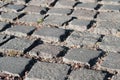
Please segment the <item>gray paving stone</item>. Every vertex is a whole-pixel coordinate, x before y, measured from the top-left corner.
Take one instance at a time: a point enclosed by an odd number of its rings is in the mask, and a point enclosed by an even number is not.
[[[97,57],[100,56],[102,52],[100,51],[91,50],[78,48],[73,49],[69,50],[67,54],[63,57],[63,61],[68,63],[71,62],[75,62],[84,64],[88,64],[89,66],[89,61],[95,58],[99,58]],[[91,62],[90,65],[92,65]],[[94,62],[96,62],[95,60]]]
[[[1,15],[2,20],[3,19],[12,20],[20,15],[20,13],[7,12],[2,12]]]
[[[21,75],[22,73],[25,69],[26,65],[28,65],[30,60],[30,59],[23,58],[19,57],[1,57],[0,60],[0,71],[3,72],[8,72],[14,74]]]
[[[68,8],[51,8],[48,12],[47,14],[54,15],[66,15],[70,13],[72,11]]]
[[[93,47],[100,37],[100,35],[95,34],[87,32],[82,32],[74,31],[66,40],[67,46],[73,47],[74,46],[78,47],[82,46]]]
[[[120,5],[103,5],[100,9],[100,11],[110,11],[119,12],[120,8]]]
[[[120,62],[119,64],[120,60],[120,57],[119,59],[120,55],[119,53],[108,53],[106,57],[104,59],[103,63],[100,65],[103,67],[113,69],[119,69],[120,71]]]
[[[54,7],[59,8],[73,8],[74,4],[77,2],[73,0],[59,0]]]
[[[2,7],[7,3],[5,3],[1,1],[0,2],[0,7]]]
[[[41,14],[39,13],[43,10],[46,11],[44,7],[37,6],[31,5],[29,6],[28,6],[23,10],[26,12],[32,13],[36,13]]]
[[[104,79],[106,75],[106,73],[102,73],[102,71],[97,71],[85,69],[80,69],[78,70],[72,71],[72,73],[70,75],[68,80],[104,80]],[[106,78],[106,80],[107,80],[107,79]]]
[[[13,27],[6,30],[5,33],[10,35],[14,35],[20,37],[26,37],[28,34],[29,33],[34,30],[35,30],[35,27],[31,26],[24,26],[20,25],[17,25],[13,26]]]
[[[49,15],[44,21],[44,23],[49,25],[60,26],[64,23],[70,20],[72,18],[70,16],[60,15]],[[63,19],[63,17],[64,17],[64,18]]]
[[[60,52],[64,51],[64,48],[60,47],[61,46],[56,46],[49,44],[43,44],[39,45],[31,50],[29,53],[31,56],[38,56],[44,58],[51,58],[56,57],[60,54],[62,54]]]
[[[31,46],[33,42],[33,41],[25,39],[15,38],[13,39],[12,39],[6,42],[4,45],[0,46],[0,49],[6,52],[7,51],[14,51],[12,52],[16,51],[20,52],[24,52],[24,50]]]
[[[9,36],[4,34],[0,34],[0,44],[4,42],[5,41],[11,37]]]
[[[97,16],[97,20],[106,21],[114,21],[119,22],[120,20],[120,13],[110,12],[99,12],[101,13]]]
[[[74,10],[72,14],[71,15],[71,16],[76,17],[80,19],[91,19],[89,20],[93,19],[96,13],[96,11],[89,10],[77,9],[75,10]]]
[[[119,2],[120,0],[113,0],[115,1],[111,0],[102,0],[101,3],[104,4],[119,4]]]
[[[90,24],[90,20],[86,20],[78,19],[73,19],[75,20],[71,21],[67,27],[68,29],[72,29],[78,31],[82,31],[82,32],[86,30],[87,30],[88,25]]]
[[[40,38],[45,41],[49,41],[47,42],[51,41],[50,42],[52,41],[57,42],[61,40],[61,36],[65,35],[65,30],[63,29],[53,28],[47,27],[43,27],[45,28],[42,28],[38,30],[35,31],[32,36],[35,37]]]
[[[22,11],[21,10],[24,8],[26,7],[23,5],[16,5],[10,4],[6,6],[6,8],[16,12]]]
[[[104,50],[105,51],[116,52],[120,52],[120,46],[119,48],[120,38],[119,37],[111,36],[105,36],[102,41],[99,45],[99,48]]]
[[[120,80],[120,74],[116,74],[118,75],[113,76],[112,80]]]
[[[4,22],[0,22],[0,31],[9,23]]]
[[[22,4],[25,4],[25,0],[15,0],[11,2],[18,5]]]
[[[65,78],[67,74],[70,67],[64,64],[52,63],[38,62],[32,67],[32,68],[28,74],[28,76],[24,79],[27,80],[65,80]]]
[[[113,35],[117,35],[118,32],[119,34],[120,24],[119,26],[120,23],[119,22],[107,21],[99,21],[98,23],[97,21],[97,26],[95,27],[93,32],[99,34],[107,35],[112,34]]]
[[[49,6],[54,0],[31,0],[29,3],[29,5],[32,5],[45,7]]]
[[[98,1],[96,0],[77,0],[84,3],[96,3]]]
[[[94,8],[98,5],[94,3],[81,3],[77,5],[76,4],[75,9],[83,9],[90,10],[94,10]]]
[[[24,16],[17,21],[29,23],[36,23],[40,20],[43,19],[44,16],[39,14],[28,14]]]

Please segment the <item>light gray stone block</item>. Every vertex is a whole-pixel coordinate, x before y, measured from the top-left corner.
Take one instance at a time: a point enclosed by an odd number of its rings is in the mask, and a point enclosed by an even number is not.
[[[26,80],[65,80],[65,78],[67,75],[68,71],[70,67],[64,64],[52,63],[38,62],[32,67],[32,68],[25,79]]]
[[[105,77],[107,73],[102,73],[102,71],[97,71],[86,69],[80,69],[78,70],[72,71],[70,75],[68,80],[104,80]]]

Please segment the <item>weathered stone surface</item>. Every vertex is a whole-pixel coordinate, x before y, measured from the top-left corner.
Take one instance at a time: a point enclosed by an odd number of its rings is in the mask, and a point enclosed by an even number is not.
[[[3,72],[8,72],[14,74],[20,75],[24,73],[22,73],[25,69],[26,65],[28,65],[30,60],[30,59],[23,58],[19,57],[1,57],[0,60],[0,71]]]
[[[118,32],[119,34],[120,24],[119,26],[120,23],[119,22],[107,21],[99,21],[98,23],[97,21],[97,26],[95,27],[93,32],[95,33],[107,35],[112,34],[112,35],[116,35],[116,37]]]
[[[117,74],[113,76],[112,80],[120,80],[120,74]]]
[[[19,5],[27,3],[24,1],[26,0],[15,0],[11,2],[18,5]]]
[[[79,0],[80,2],[87,3],[96,3],[98,1],[96,0]]]
[[[44,21],[44,23],[50,25],[59,26],[64,25],[62,24],[70,20],[72,18],[70,16],[62,15],[49,15]],[[64,17],[64,18],[63,19],[63,17]]]
[[[66,15],[70,13],[72,11],[68,8],[51,8],[48,12],[47,14],[54,15]]]
[[[120,38],[119,37],[111,36],[105,36],[102,41],[99,45],[99,48],[105,51],[116,52],[120,52],[120,46],[119,48]]]
[[[73,29],[74,30],[83,32],[83,31],[87,30],[88,25],[90,24],[90,20],[86,20],[78,19],[73,19],[75,20],[71,21],[67,27],[69,29]],[[89,27],[90,27],[90,26],[89,25]]]
[[[0,44],[2,44],[2,43],[10,38],[10,36],[2,34],[0,34]]]
[[[30,26],[26,26],[17,25],[13,26],[13,27],[6,30],[5,33],[10,35],[14,35],[20,37],[27,37],[25,36],[29,35],[30,32],[36,29],[34,28],[36,27]]]
[[[98,14],[97,19],[97,20],[106,21],[114,21],[119,22],[120,20],[120,13],[110,12],[100,12],[100,14]]]
[[[37,62],[32,68],[25,79],[26,80],[65,80],[65,78],[68,72],[69,68],[70,67],[64,64],[50,63],[41,62]]]
[[[70,0],[60,0],[56,3],[55,7],[58,8],[73,8],[74,4],[75,6],[76,1]]]
[[[100,8],[100,11],[110,11],[119,12],[120,8],[120,6],[118,5],[102,5],[104,6]]]
[[[78,47],[83,46],[93,47],[100,37],[100,35],[95,34],[87,32],[82,32],[74,31],[66,40],[67,46],[72,46],[70,47],[74,46]]]
[[[28,14],[24,16],[17,21],[29,23],[38,23],[39,20],[43,19],[44,16],[39,14]]]
[[[55,46],[50,44],[41,44],[31,50],[29,53],[31,56],[38,56],[44,58],[51,58],[56,57],[61,54],[61,55],[63,54],[59,52],[61,52],[65,49],[59,46]]]
[[[25,12],[34,13],[40,14],[42,10],[46,11],[44,7],[37,6],[31,5],[29,6],[27,6],[24,10]]]
[[[81,9],[90,10],[94,10],[94,8],[98,5],[94,3],[81,3],[77,5],[76,4],[75,9]]]
[[[119,53],[110,53],[112,52],[108,53],[106,57],[105,56],[104,60],[101,65],[103,67],[114,69],[120,69],[120,62],[119,64],[120,61],[120,57],[119,59],[120,55]]]
[[[4,22],[0,22],[0,31],[4,30],[2,29],[9,23]],[[9,27],[9,26],[8,25],[8,27]]]
[[[98,58],[98,56],[100,56],[102,52],[100,51],[90,50],[86,49],[76,48],[77,49],[73,49],[69,50],[67,54],[63,57],[63,61],[68,63],[71,62],[76,62],[84,64],[88,64],[92,65],[93,64],[89,63],[91,59],[92,60],[96,58]],[[92,62],[95,63],[95,60]]]
[[[96,11],[89,10],[77,9],[75,10],[74,10],[72,14],[71,15],[71,16],[76,17],[80,19],[91,19],[89,20],[93,19],[96,13]]]
[[[101,3],[104,4],[118,4],[119,6],[119,2],[120,0],[113,0],[115,1],[111,0],[102,0]]]
[[[32,5],[45,7],[50,5],[54,0],[31,0],[29,3],[29,5]]]
[[[14,51],[24,52],[24,50],[28,48],[30,46],[32,46],[30,45],[34,42],[33,41],[25,39],[16,38],[12,39],[8,41],[3,45],[0,47],[0,49],[6,51],[4,52],[9,51],[16,50]]]
[[[86,69],[80,69],[78,70],[72,71],[70,75],[68,80],[104,80],[105,77],[107,73],[102,73],[102,71],[97,71]],[[107,79],[106,78],[106,80],[107,80]]]
[[[52,42],[51,41],[57,42],[61,40],[62,36],[66,35],[65,34],[65,30],[64,29],[52,28],[48,27],[44,27],[44,28],[39,29],[34,32],[32,36],[35,37],[43,39],[45,41],[50,42],[48,41]]]

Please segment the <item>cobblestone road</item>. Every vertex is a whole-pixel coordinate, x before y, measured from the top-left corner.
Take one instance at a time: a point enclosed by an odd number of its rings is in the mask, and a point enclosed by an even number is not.
[[[0,80],[120,80],[120,0],[0,0]]]

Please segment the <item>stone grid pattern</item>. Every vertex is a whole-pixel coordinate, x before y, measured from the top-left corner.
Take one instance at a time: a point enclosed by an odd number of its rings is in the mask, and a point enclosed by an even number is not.
[[[120,80],[120,45],[119,47],[120,41],[120,0],[0,0],[0,80]]]

